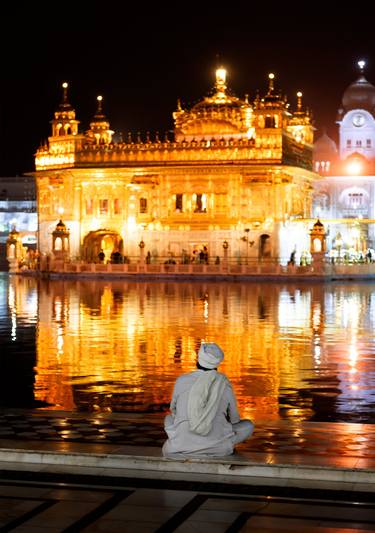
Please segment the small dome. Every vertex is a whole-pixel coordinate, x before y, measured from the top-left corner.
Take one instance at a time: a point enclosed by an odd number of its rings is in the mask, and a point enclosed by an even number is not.
[[[333,157],[337,156],[338,152],[336,144],[333,139],[332,139],[325,133],[314,143],[313,150],[314,159],[325,160],[329,160]]]
[[[55,230],[58,231],[66,231],[66,226],[61,219],[60,219],[57,225],[56,226]]]
[[[320,220],[318,218],[313,227],[317,229],[318,228],[322,228],[324,227]]]
[[[347,88],[343,95],[342,102],[345,112],[353,109],[364,109],[372,113],[375,113],[375,87],[370,83],[366,79],[362,74],[358,79]]]

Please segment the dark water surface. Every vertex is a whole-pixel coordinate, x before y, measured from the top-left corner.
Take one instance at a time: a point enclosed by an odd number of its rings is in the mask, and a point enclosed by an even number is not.
[[[176,376],[193,369],[201,340],[218,342],[225,350],[225,360],[221,367],[233,383],[242,415],[258,420],[283,418],[320,421],[375,422],[375,285],[371,283],[289,284],[281,283],[175,282],[81,281],[42,281],[3,274],[0,278],[0,404],[4,406],[31,407],[87,411],[158,412],[167,410]]]

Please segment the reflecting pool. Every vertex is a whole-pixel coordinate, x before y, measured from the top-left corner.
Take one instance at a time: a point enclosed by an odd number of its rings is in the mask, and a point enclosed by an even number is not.
[[[242,415],[257,420],[283,419],[326,421],[375,422],[375,285],[370,283],[291,284],[287,283],[194,282],[68,281],[50,281],[3,274],[0,278],[0,405],[87,411],[141,412],[146,413],[167,411],[175,377],[195,368],[197,350],[202,340],[215,341],[223,347],[226,358],[220,368],[232,380]]]

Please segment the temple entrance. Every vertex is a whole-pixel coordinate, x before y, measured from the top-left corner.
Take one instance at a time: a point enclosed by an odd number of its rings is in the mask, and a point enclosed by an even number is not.
[[[123,239],[116,231],[105,229],[100,229],[98,230],[89,232],[84,238],[82,246],[82,258],[88,262],[102,262],[106,263],[111,260],[111,254],[118,251],[123,257]],[[101,251],[103,255],[99,258]]]

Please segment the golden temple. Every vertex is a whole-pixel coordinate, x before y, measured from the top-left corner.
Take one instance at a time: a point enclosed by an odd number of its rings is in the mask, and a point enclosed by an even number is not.
[[[300,247],[309,250],[309,229],[312,203],[312,182],[319,178],[312,170],[313,129],[311,116],[302,106],[302,93],[298,93],[296,110],[292,112],[286,98],[275,87],[274,75],[269,73],[269,86],[264,96],[258,96],[250,103],[247,96],[241,99],[233,95],[227,87],[227,73],[223,67],[216,70],[215,86],[210,95],[190,108],[183,108],[179,102],[174,114],[174,139],[134,138],[129,134],[126,142],[114,140],[114,134],[104,113],[102,96],[98,97],[98,108],[86,133],[81,133],[75,111],[69,101],[67,84],[63,83],[63,99],[52,119],[52,134],[36,154],[36,172],[38,215],[38,247],[41,254],[59,256],[65,259],[96,262],[101,251],[107,261],[115,251],[123,258],[138,258],[143,247],[152,262],[174,258],[178,259],[195,257],[204,250],[206,260],[220,260],[226,247],[231,257],[253,259],[276,259],[289,256],[298,241]]]

